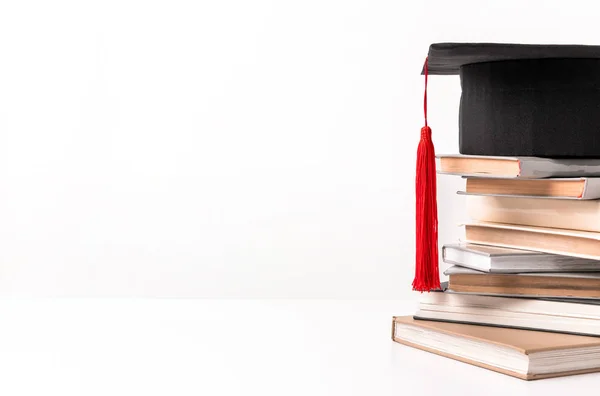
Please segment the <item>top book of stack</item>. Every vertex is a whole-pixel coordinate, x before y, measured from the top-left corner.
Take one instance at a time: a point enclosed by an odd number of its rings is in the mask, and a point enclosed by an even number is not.
[[[507,157],[460,155],[437,155],[438,162],[437,167],[438,173],[465,176],[493,178],[519,178],[530,179],[553,178],[589,177],[600,177],[600,159],[557,159],[530,157]]]

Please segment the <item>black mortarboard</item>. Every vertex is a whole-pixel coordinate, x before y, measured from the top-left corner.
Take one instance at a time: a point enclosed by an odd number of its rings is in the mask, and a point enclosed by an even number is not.
[[[570,45],[541,45],[473,43],[441,43],[430,45],[428,57],[428,74],[433,75],[460,75],[462,91],[459,114],[459,150],[461,154],[475,155],[600,158],[600,46]]]
[[[437,218],[435,156],[430,129],[427,124],[427,75],[459,75],[462,89],[459,112],[459,150],[461,154],[496,156],[528,156],[547,157],[600,158],[600,46],[572,45],[534,45],[478,43],[440,43],[431,45],[422,73],[425,77],[425,125],[422,129],[417,158],[416,191],[416,265],[413,289],[423,291],[439,288],[437,240]]]

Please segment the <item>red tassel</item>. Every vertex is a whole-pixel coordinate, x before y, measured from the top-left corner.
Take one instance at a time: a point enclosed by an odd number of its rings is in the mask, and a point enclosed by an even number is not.
[[[421,130],[421,138],[418,146],[416,168],[416,258],[415,277],[412,284],[413,289],[422,292],[440,288],[438,253],[438,230],[435,155],[434,147],[431,137],[431,130],[427,124],[427,58],[425,64],[425,86],[424,103],[425,125]]]

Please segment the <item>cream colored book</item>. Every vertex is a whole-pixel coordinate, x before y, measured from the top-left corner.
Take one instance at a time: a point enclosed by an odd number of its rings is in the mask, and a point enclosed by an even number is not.
[[[414,316],[418,319],[436,320],[448,322],[455,322],[524,329],[529,330],[558,332],[567,334],[600,336],[600,306],[593,299],[588,303],[582,303],[582,300],[524,298],[504,297],[447,291],[425,293],[420,296],[418,309]]]
[[[600,259],[600,233],[562,229],[505,224],[480,222],[465,224],[465,237],[467,242],[471,243],[530,250],[569,256],[587,258],[596,260]]]
[[[467,211],[470,218],[475,221],[503,223],[521,225],[600,232],[600,200],[593,200],[585,201],[504,197],[482,196],[467,196]]]
[[[478,176],[508,178],[521,178],[534,179],[556,177],[587,177],[600,176],[600,159],[557,159],[530,157],[506,157],[459,155],[438,155],[437,160],[438,173],[468,176]]]
[[[392,328],[392,338],[395,342],[483,368],[526,380],[531,380],[600,371],[600,338],[514,329],[510,329],[463,324],[416,320],[409,316],[393,317]]]
[[[496,178],[468,177],[466,183],[466,191],[458,194],[475,195],[485,195],[519,197],[531,197],[564,199],[587,200],[600,198],[600,178],[559,178],[537,179],[510,179]]]

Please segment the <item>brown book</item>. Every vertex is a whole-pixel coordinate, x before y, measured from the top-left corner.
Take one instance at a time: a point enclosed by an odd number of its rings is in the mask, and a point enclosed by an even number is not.
[[[440,173],[465,175],[474,174],[481,174],[508,177],[518,177],[520,173],[519,160],[515,158],[478,157],[474,156],[439,156],[439,164]]]
[[[555,177],[585,177],[600,176],[600,161],[591,159],[558,159],[527,157],[502,157],[467,155],[437,155],[439,173],[472,176],[537,179]]]
[[[547,228],[483,222],[479,223],[467,224],[465,228],[466,240],[471,243],[530,250],[562,255],[596,259],[600,259],[600,233],[551,228]]]
[[[512,179],[490,178],[468,178],[466,182],[466,194],[477,195],[518,196],[546,197],[583,200],[600,198],[600,178],[534,179]]]
[[[525,380],[530,380],[586,373],[600,371],[600,338],[574,335],[453,323],[416,320],[409,316],[393,317],[392,330],[393,341],[436,354]]]
[[[471,270],[453,272],[450,268],[449,289],[455,292],[500,295],[510,295],[534,297],[561,297],[584,298],[600,298],[600,274],[592,273],[569,273],[537,274],[533,273],[525,274],[497,274],[483,273]]]

